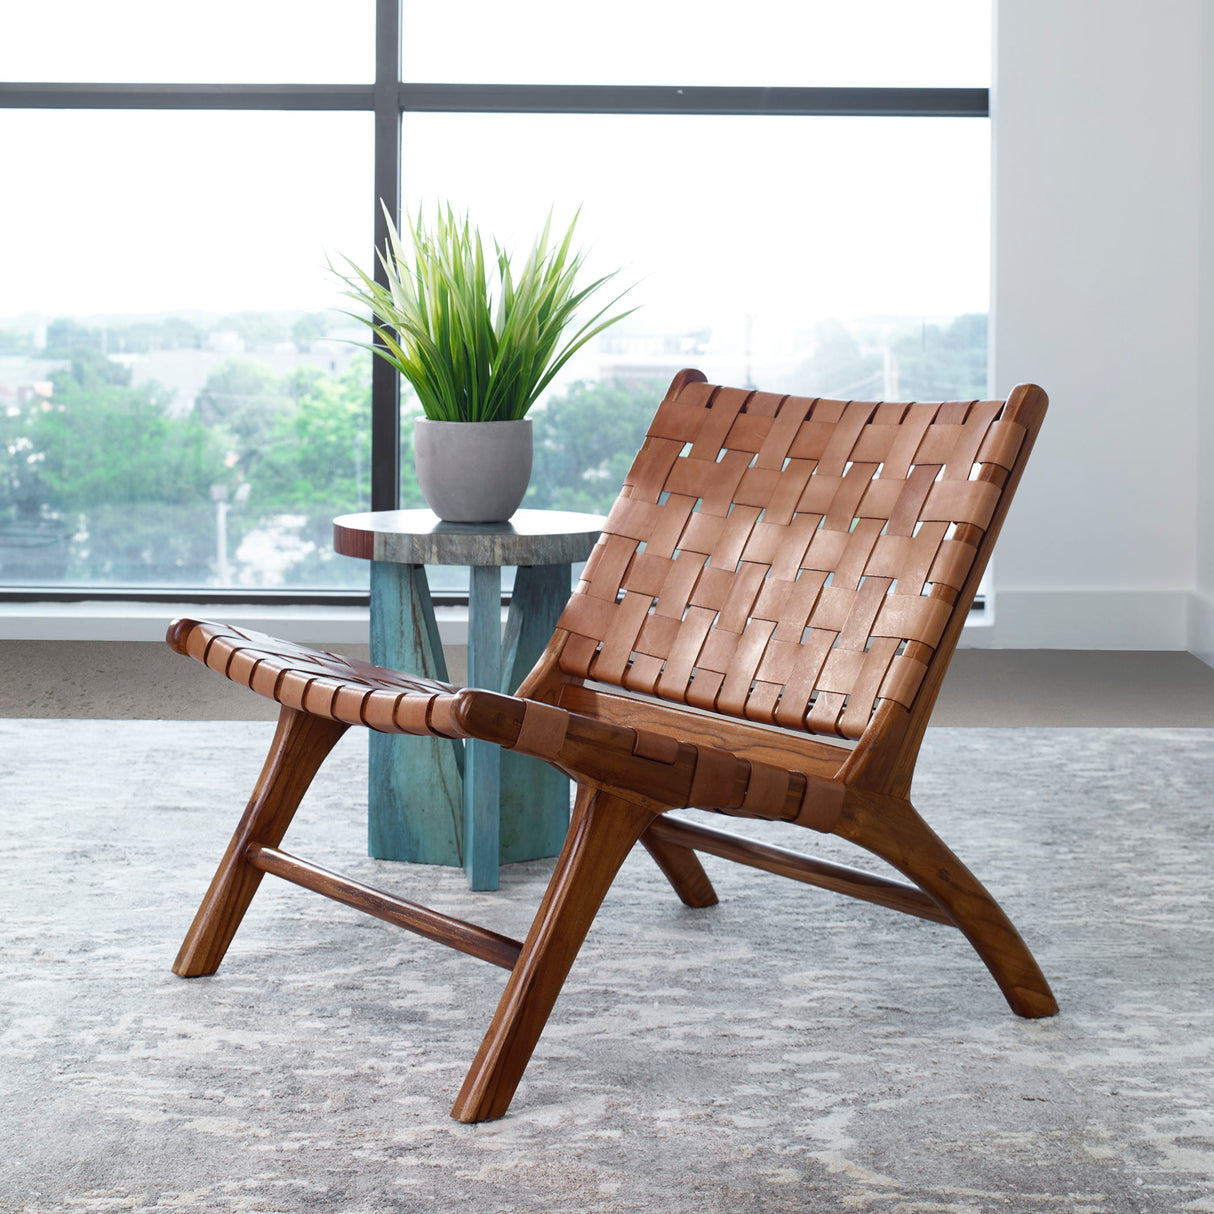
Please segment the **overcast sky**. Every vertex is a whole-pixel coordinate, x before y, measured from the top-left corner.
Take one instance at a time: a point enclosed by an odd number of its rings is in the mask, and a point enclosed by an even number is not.
[[[989,132],[986,120],[406,115],[406,198],[449,198],[507,243],[525,245],[551,205],[564,220],[582,205],[581,235],[599,272],[618,266],[653,327],[689,327],[767,311],[802,325],[820,316],[877,313],[935,316],[987,309],[989,252]],[[0,318],[31,311],[82,316],[105,313],[328,307],[339,301],[324,258],[343,252],[369,262],[371,123],[367,114],[0,111],[5,188],[0,196]],[[406,76],[421,80],[722,84],[985,85],[989,77],[989,6],[985,0],[699,3],[614,0],[608,20],[601,5],[466,1],[406,8]],[[211,0],[205,5],[168,0],[0,0],[0,79],[187,82],[364,81],[370,78],[370,0]]]

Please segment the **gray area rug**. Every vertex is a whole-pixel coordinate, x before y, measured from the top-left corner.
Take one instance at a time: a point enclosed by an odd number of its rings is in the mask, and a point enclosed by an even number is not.
[[[686,1212],[821,1211],[1067,1214],[1214,1210],[1214,921],[1210,879],[1214,730],[939,729],[928,733],[915,792],[919,808],[1004,903],[1055,985],[1063,1014],[1042,1022],[1017,1020],[958,932],[706,858],[723,903],[707,911],[682,908],[643,852],[631,857],[584,949],[507,1118],[474,1128],[451,1122],[447,1110],[491,1014],[505,974],[269,878],[217,977],[183,982],[168,967],[258,770],[272,727],[258,723],[0,721],[0,805],[4,808],[0,1055],[0,1210],[374,1214],[403,1211]],[[294,853],[511,934],[522,935],[549,868],[543,861],[507,869],[501,892],[470,894],[458,871],[372,862],[364,853],[364,733],[345,738],[319,778],[285,844]],[[862,864],[862,854],[828,839],[817,852]],[[815,843],[807,831],[767,831],[778,843]]]

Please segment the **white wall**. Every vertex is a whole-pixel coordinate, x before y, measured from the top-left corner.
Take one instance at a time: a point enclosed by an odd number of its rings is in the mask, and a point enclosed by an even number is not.
[[[1202,81],[1202,178],[1200,219],[1202,236],[1200,250],[1201,291],[1199,305],[1199,331],[1201,338],[1198,403],[1198,429],[1196,442],[1198,507],[1197,522],[1196,588],[1194,593],[1189,648],[1209,664],[1214,665],[1214,14],[1206,14],[1203,24],[1201,45],[1204,70]]]
[[[1040,383],[1051,396],[1051,411],[994,560],[995,624],[977,643],[1006,647],[1183,649],[1194,646],[1199,543],[1210,546],[1210,486],[1198,489],[1199,442],[1208,458],[1212,440],[1207,415],[1198,434],[1198,381],[1214,382],[1214,354],[1202,357],[1198,319],[1202,281],[1202,0],[997,0],[992,100],[994,181],[993,382],[1000,394],[1024,379]],[[1209,560],[1201,562],[1207,591],[1214,577]]]

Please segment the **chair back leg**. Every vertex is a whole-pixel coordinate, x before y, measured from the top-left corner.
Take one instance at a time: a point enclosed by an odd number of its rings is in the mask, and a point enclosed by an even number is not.
[[[621,865],[659,811],[591,787],[581,786],[578,793],[566,841],[519,958],[512,971],[494,1017],[452,1109],[452,1116],[465,1123],[491,1120],[504,1115],[592,921]]]
[[[277,847],[320,765],[347,728],[346,724],[283,706],[277,729],[254,791],[174,962],[173,972],[183,977],[205,976],[216,972],[260,883],[263,871],[250,865],[245,856],[250,846]]]
[[[694,850],[655,836],[651,831],[642,836],[641,842],[684,904],[690,907],[703,908],[715,905],[720,901],[710,880]]]

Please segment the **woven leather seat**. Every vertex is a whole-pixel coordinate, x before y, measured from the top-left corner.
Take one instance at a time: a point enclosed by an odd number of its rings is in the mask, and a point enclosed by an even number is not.
[[[916,756],[945,670],[1047,405],[1041,389],[1022,385],[1006,400],[933,404],[841,402],[710,386],[697,371],[675,377],[545,654],[514,696],[420,679],[219,624],[175,620],[168,638],[173,647],[282,704],[279,727],[261,778],[173,967],[183,977],[215,972],[265,871],[510,969],[504,995],[452,1111],[462,1121],[484,1120],[504,1114],[591,921],[626,855],[640,840],[686,904],[707,907],[717,898],[695,852],[710,853],[960,928],[986,963],[1015,1013],[1030,1017],[1054,1014],[1057,1004],[1030,952],[996,902],[916,813],[908,797]],[[305,789],[333,745],[350,724],[387,732],[485,740],[550,762],[577,782],[571,829],[527,938],[522,943],[363,886],[289,855],[278,847]],[[685,807],[790,822],[849,839],[897,867],[913,884],[792,853],[668,815]]]

